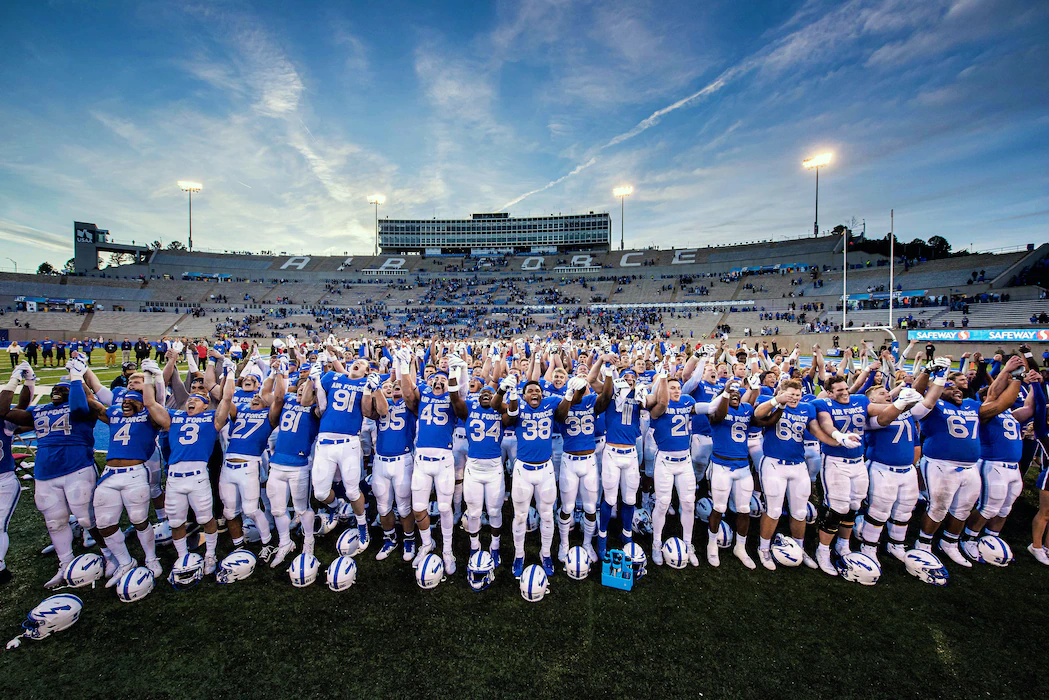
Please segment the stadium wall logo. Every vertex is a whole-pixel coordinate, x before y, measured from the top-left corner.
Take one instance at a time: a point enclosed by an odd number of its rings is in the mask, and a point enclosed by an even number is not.
[[[924,330],[908,331],[908,340],[971,341],[981,342],[1024,341],[1049,341],[1049,330],[1027,329],[971,330]]]

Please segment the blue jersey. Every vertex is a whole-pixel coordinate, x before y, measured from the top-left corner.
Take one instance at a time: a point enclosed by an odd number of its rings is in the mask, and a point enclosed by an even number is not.
[[[794,408],[784,405],[780,418],[775,425],[764,430],[763,449],[764,456],[796,464],[804,461],[804,431],[810,421],[816,419],[816,410],[811,403],[800,403]]]
[[[854,433],[863,438],[867,424],[868,408],[870,401],[865,395],[850,395],[848,403],[842,404],[831,398],[815,400],[812,404],[816,409],[818,413],[826,413],[830,415],[833,421],[835,429],[843,433]],[[821,449],[824,455],[846,458],[862,458],[864,453],[862,444],[855,448],[849,448],[842,446],[834,446],[821,443]]]
[[[596,394],[588,393],[582,397],[579,403],[571,406],[564,422],[560,424],[563,441],[563,452],[593,452],[596,448],[596,430],[597,416],[595,416],[595,407],[598,398]]]
[[[1020,423],[1012,416],[1011,411],[1007,410],[981,424],[979,432],[980,436],[980,455],[983,460],[1016,463],[1020,462],[1023,446]]]
[[[133,416],[125,417],[121,405],[115,405],[107,409],[110,438],[107,459],[124,459],[144,462],[150,458],[156,449],[156,440],[159,430],[150,419],[148,411],[144,409]]]
[[[48,480],[69,474],[88,466],[94,466],[94,437],[93,430],[96,419],[88,406],[82,380],[72,381],[69,388],[69,400],[65,403],[57,405],[50,403],[30,408],[39,445],[35,460],[34,477],[39,480]]]
[[[729,407],[725,417],[721,422],[710,422],[713,446],[712,460],[720,465],[734,469],[749,467],[748,432],[754,412],[754,407],[748,403],[742,403],[736,408]]]
[[[50,352],[54,346],[54,341],[46,340],[41,343],[42,350],[45,352]]]
[[[491,408],[484,408],[477,399],[471,399],[468,403],[468,417],[466,421],[466,428],[468,443],[468,457],[476,459],[492,459],[501,457],[502,423],[502,414]]]
[[[320,421],[320,432],[348,435],[359,435],[363,424],[363,416],[361,401],[367,379],[352,379],[346,375],[329,372],[322,376],[321,384],[326,394],[327,405]]]
[[[658,451],[677,452],[690,450],[691,441],[691,420],[696,402],[690,395],[682,395],[678,401],[670,401],[664,413],[652,421],[653,432]]]
[[[923,445],[923,455],[928,458],[953,461],[970,464],[976,462],[980,454],[979,431],[979,412],[980,402],[974,399],[964,399],[960,407],[942,399],[937,401],[935,407],[922,419],[921,426],[926,439]]]
[[[698,403],[711,403],[722,391],[723,385],[716,384],[711,384],[701,380],[698,385],[693,389],[690,395]],[[694,414],[692,417],[692,430],[694,434],[708,436],[712,435],[711,428],[711,424],[706,414]]]
[[[419,388],[420,393],[418,407],[418,433],[416,439],[416,447],[429,448],[451,449],[453,440],[455,412],[452,406],[450,393],[446,392],[439,396],[435,395],[429,386],[424,385]]]
[[[807,403],[811,403],[816,400],[816,396],[811,393],[803,393],[801,401]],[[806,427],[803,438],[806,442],[814,442],[818,440]]]
[[[232,399],[232,404],[240,411],[246,410],[250,409],[250,405],[253,398],[258,392],[251,392],[238,388],[234,392]]]
[[[167,409],[172,421],[168,432],[170,449],[169,464],[185,462],[207,462],[211,457],[218,434],[214,424],[215,410],[206,410],[192,417],[185,410]]]
[[[12,452],[12,440],[16,427],[14,424],[4,421],[0,435],[0,474],[15,471],[15,463]]]
[[[911,466],[914,462],[914,448],[919,434],[915,420],[909,413],[900,416],[887,426],[867,431],[865,437],[866,448],[865,455],[867,460],[897,467]]]
[[[242,409],[238,408],[235,420],[231,429],[226,449],[226,455],[238,455],[254,457],[261,457],[267,447],[270,434],[274,430],[269,418],[269,408],[253,410],[249,408]]]
[[[759,390],[758,404],[762,403],[774,397],[774,392],[772,388],[762,385]],[[758,426],[752,424],[749,429],[749,435],[761,435],[764,429]]]
[[[538,408],[533,408],[522,399],[519,403],[519,413],[515,429],[517,440],[517,458],[522,461],[536,464],[550,461],[552,454],[553,414],[562,399],[558,397],[544,397]]]
[[[281,415],[281,419],[275,445],[270,460],[271,465],[294,467],[303,467],[309,464],[311,452],[323,421],[314,414],[314,406],[303,406],[294,395],[288,395],[285,400]]]
[[[616,399],[612,400],[605,413],[606,417],[606,442],[610,444],[627,446],[634,445],[641,434],[640,418],[641,407],[631,391],[630,396],[624,400],[622,410],[618,409]]]
[[[375,449],[378,455],[386,457],[398,456],[410,452],[414,436],[414,421],[403,399],[387,399],[388,406],[387,415],[376,421],[377,428]]]
[[[605,438],[607,427],[605,411],[601,413],[596,415],[595,424],[595,438]]]

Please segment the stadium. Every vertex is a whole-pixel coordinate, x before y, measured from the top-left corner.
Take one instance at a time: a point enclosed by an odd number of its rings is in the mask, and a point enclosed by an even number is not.
[[[1049,600],[1049,243],[1045,221],[1046,84],[1029,67],[1046,63],[1049,9],[1025,3],[794,0],[700,5],[533,0],[435,4],[235,3],[18,6],[0,26],[13,52],[0,106],[9,134],[0,157],[0,635],[0,695],[6,698],[466,697],[1031,698],[1047,686],[1043,644]]]

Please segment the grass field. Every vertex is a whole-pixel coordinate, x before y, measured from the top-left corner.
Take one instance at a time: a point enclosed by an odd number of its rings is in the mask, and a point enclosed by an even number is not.
[[[466,536],[456,530],[459,573],[430,592],[417,588],[409,567],[397,557],[376,563],[373,547],[359,559],[358,583],[342,594],[332,593],[321,581],[307,589],[292,588],[284,572],[260,568],[250,579],[225,587],[209,581],[187,592],[176,592],[163,582],[144,601],[123,605],[105,588],[77,590],[85,605],[81,620],[70,630],[0,655],[0,697],[352,697],[407,695],[433,697],[560,696],[845,697],[1038,697],[1045,694],[1043,641],[1049,620],[1049,571],[1024,552],[1034,502],[1028,490],[1017,504],[1005,533],[1018,557],[1006,570],[983,566],[966,571],[950,564],[951,584],[943,590],[922,584],[885,554],[882,582],[869,589],[805,569],[747,571],[725,550],[719,570],[706,565],[681,571],[653,567],[630,593],[601,587],[598,576],[576,583],[559,572],[545,601],[526,604],[504,565],[491,589],[474,594],[465,583]],[[12,548],[7,561],[16,577],[0,591],[0,642],[15,636],[25,614],[46,595],[42,583],[54,573],[55,557],[38,554],[49,541],[42,521],[27,485],[11,525]],[[317,553],[324,567],[334,556],[338,531],[318,540]],[[529,534],[529,563],[537,561],[538,533]],[[163,547],[160,554],[166,570],[175,557],[171,547]],[[136,538],[129,538],[132,554],[142,559]],[[220,556],[230,550],[228,539],[220,539]]]

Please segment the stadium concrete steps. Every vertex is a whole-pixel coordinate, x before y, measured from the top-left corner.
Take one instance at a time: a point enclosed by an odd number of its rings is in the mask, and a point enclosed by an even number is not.
[[[163,335],[166,336],[173,333],[176,326],[183,325],[186,320],[190,317],[190,314],[186,313],[188,314],[183,314],[170,326],[164,331]]]
[[[90,325],[94,317],[94,312],[88,312],[85,316],[79,330],[82,333],[87,332]]]
[[[997,289],[1006,287],[1013,276],[1022,270],[1023,268],[1034,264],[1049,254],[1049,243],[1043,243],[1039,247],[1004,270],[991,281],[991,289]]]

